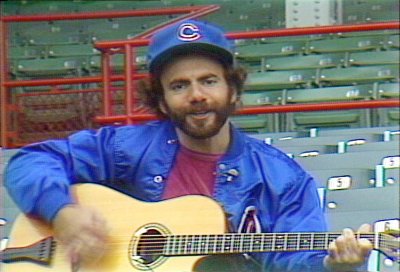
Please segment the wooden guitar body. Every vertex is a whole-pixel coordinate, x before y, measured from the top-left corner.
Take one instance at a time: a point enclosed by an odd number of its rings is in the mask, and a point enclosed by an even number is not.
[[[154,228],[166,233],[183,234],[214,233],[225,233],[225,219],[223,211],[217,203],[206,197],[198,196],[183,197],[156,203],[141,202],[116,191],[101,186],[89,184],[83,184],[75,187],[76,197],[81,204],[95,208],[107,219],[111,235],[107,252],[101,260],[93,265],[88,264],[79,268],[75,271],[103,272],[119,271],[123,272],[136,271],[153,271],[157,272],[170,271],[192,271],[194,264],[203,256],[192,256],[160,257],[154,264],[140,265],[140,259],[136,260],[132,256],[133,247],[135,243],[134,235],[139,232],[143,232],[146,228]],[[45,238],[53,235],[51,228],[40,221],[21,215],[17,219],[10,235],[9,248],[21,248],[35,243]],[[69,272],[73,270],[61,244],[56,243],[50,265],[29,261],[20,261],[1,264],[3,272],[19,272],[23,271],[36,272],[54,271],[61,272]],[[193,216],[188,217],[188,209],[194,212]]]

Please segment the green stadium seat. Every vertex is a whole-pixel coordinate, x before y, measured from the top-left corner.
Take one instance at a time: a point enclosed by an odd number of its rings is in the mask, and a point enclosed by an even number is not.
[[[48,47],[47,56],[50,57],[54,58],[63,57],[87,57],[100,54],[101,53],[90,44],[77,44],[75,45],[53,45]]]
[[[380,83],[377,88],[378,90],[378,97],[381,98],[399,98],[400,100],[400,88],[399,83]]]
[[[30,59],[40,58],[44,56],[45,52],[45,47],[41,46],[13,46],[9,47],[9,55],[11,60]]]
[[[382,38],[375,36],[363,36],[359,37],[337,38],[310,41],[307,50],[310,53],[321,53],[340,52],[363,51],[371,50],[375,50],[379,49],[382,45]]]
[[[232,119],[233,122],[244,131],[257,133],[272,132],[279,130],[279,116],[281,115],[275,113],[275,114],[260,115],[252,116],[233,116]],[[282,91],[246,91],[242,93],[241,98],[242,105],[245,107],[247,106],[276,105],[281,103],[282,99]]]
[[[327,87],[321,88],[305,89],[287,90],[287,96],[285,100],[286,103],[315,103],[325,101],[338,101],[361,100],[367,100],[372,99],[373,95],[373,86],[369,84],[364,84],[366,85],[348,86]]]
[[[79,44],[84,43],[88,43],[90,39],[89,33],[85,32],[82,32],[78,25],[72,23],[69,26],[65,25],[56,26],[52,25],[47,25],[43,23],[42,25],[36,25],[32,27],[27,27],[24,31],[26,36],[29,37],[28,42],[29,45],[66,45]],[[41,33],[39,34],[35,33]]]
[[[326,129],[330,127],[332,128],[343,127],[358,127],[367,126],[371,123],[369,109],[365,110],[359,110],[337,111],[339,110],[320,112],[307,112],[287,113],[286,116],[285,129],[299,131],[314,128],[322,128]],[[358,86],[349,86],[331,87],[308,89],[287,90],[285,99],[285,103],[311,103],[326,102],[341,101],[364,100],[370,100],[373,96],[373,90],[372,85],[360,85]]]
[[[321,85],[346,85],[368,83],[380,81],[383,82],[387,81],[398,80],[399,76],[399,65],[381,65],[377,66],[370,66],[358,67],[342,68],[322,69],[319,77],[316,82]]]
[[[349,24],[369,22],[373,22],[385,20],[385,21],[394,20],[399,20],[399,13],[398,15],[399,6],[398,1],[365,0],[361,1],[355,0],[347,0],[342,2],[342,15],[344,24]]]
[[[242,93],[241,97],[242,105],[245,106],[254,106],[265,105],[280,104],[282,100],[282,91],[246,91]]]
[[[299,54],[303,53],[305,45],[305,42],[297,41],[292,42],[272,43],[265,43],[246,45],[241,46],[237,48],[235,54],[238,59],[249,61],[256,61],[260,60],[265,57],[281,56],[285,56]]]
[[[15,72],[17,76],[25,76],[29,77],[38,76],[56,76],[79,75],[81,68],[81,60],[72,58],[47,58],[49,59],[44,59],[22,60],[18,61],[18,65]]]
[[[285,129],[290,130],[300,131],[307,130],[312,128],[325,129],[352,128],[366,126],[369,120],[368,115],[365,111],[368,110],[349,110],[344,112],[337,110],[330,111],[303,112],[293,113],[288,113],[287,115]]]
[[[387,39],[386,44],[385,42],[385,47],[390,48],[399,49],[400,47],[400,37],[397,33],[397,35],[390,35]]]
[[[394,64],[398,64],[400,55],[398,50],[392,50],[390,51],[386,51],[364,52],[357,52],[351,53],[349,59],[348,64],[351,66],[377,65]]]
[[[125,58],[125,54],[113,54],[111,57],[111,67],[113,72],[116,73],[120,73],[125,70],[124,69]],[[147,67],[147,62],[145,53],[147,49],[143,47],[142,48],[138,48],[139,52],[135,53],[134,59],[134,63],[137,67],[136,68],[141,71],[145,70]],[[90,72],[95,74],[100,72],[102,64],[101,63],[101,56],[96,55],[91,57],[89,62],[88,69]]]
[[[261,114],[257,115],[239,115],[230,117],[230,121],[237,127],[241,130],[250,133],[259,133],[274,132],[278,131],[278,122],[276,119],[278,115],[272,114]]]
[[[299,56],[281,57],[271,58],[267,58],[265,62],[265,66],[266,70],[286,70],[309,69],[330,68],[342,66],[341,65],[344,61],[344,54],[311,54],[313,55]]]
[[[292,70],[290,71],[273,71],[254,73],[249,73],[247,81],[244,86],[245,90],[262,90],[283,89],[294,88],[306,86],[310,85],[315,79],[316,72],[313,70]]]

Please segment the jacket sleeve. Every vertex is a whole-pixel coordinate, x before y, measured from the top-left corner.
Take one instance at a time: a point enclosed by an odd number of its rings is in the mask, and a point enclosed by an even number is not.
[[[314,180],[302,170],[297,172],[296,179],[286,184],[285,188],[280,196],[279,203],[279,207],[275,215],[276,220],[272,232],[325,232],[327,229],[324,216],[320,204],[319,198]],[[300,252],[267,254],[266,258],[263,260],[266,271],[324,271],[323,263],[323,259],[327,252],[325,251],[298,251]]]
[[[73,199],[70,190],[70,185],[79,182],[86,182],[101,183],[113,178],[113,168],[114,140],[115,130],[110,127],[94,131],[87,130],[76,133],[64,140],[52,140],[30,145],[23,148],[10,160],[5,171],[5,185],[9,193],[15,202],[20,208],[25,213],[42,218],[50,222],[58,211],[63,206],[73,203]]]

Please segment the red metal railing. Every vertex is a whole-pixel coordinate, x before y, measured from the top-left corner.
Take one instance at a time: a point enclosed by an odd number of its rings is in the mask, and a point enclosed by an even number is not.
[[[15,22],[47,21],[64,20],[81,20],[107,18],[118,18],[136,16],[148,16],[178,14],[184,14],[169,23],[185,19],[198,17],[216,11],[219,7],[215,5],[180,7],[146,10],[99,12],[89,12],[74,14],[60,14],[21,16],[3,16],[0,21],[0,36],[1,40],[0,57],[0,69],[1,137],[0,146],[7,147],[19,146],[23,144],[15,142],[12,138],[18,138],[18,131],[11,126],[11,113],[19,110],[18,105],[11,103],[11,88],[19,87],[34,86],[91,83],[103,83],[103,108],[104,116],[97,116],[96,121],[103,123],[113,123],[117,122],[126,123],[155,119],[153,114],[134,114],[136,109],[132,108],[134,89],[133,81],[145,77],[145,74],[137,74],[132,59],[134,53],[133,48],[140,46],[146,46],[152,33],[158,29],[165,27],[167,24],[161,25],[156,28],[142,34],[136,38],[131,40],[99,42],[94,45],[102,51],[102,61],[103,65],[102,76],[96,76],[73,78],[65,78],[34,80],[10,80],[9,76],[8,51],[8,23]],[[391,29],[399,29],[399,22],[386,22],[368,24],[301,28],[264,30],[245,32],[226,33],[229,39],[242,39],[302,35],[314,34]],[[383,107],[399,107],[400,103],[396,100],[376,100],[353,102],[286,105],[260,107],[250,107],[240,110],[238,114],[279,113],[277,112],[310,111]],[[111,85],[112,81],[124,81],[126,85],[125,107],[126,115],[113,115],[110,103]],[[114,53],[125,53],[125,74],[112,75],[110,69],[110,56]],[[111,50],[109,49],[119,49],[120,51]]]

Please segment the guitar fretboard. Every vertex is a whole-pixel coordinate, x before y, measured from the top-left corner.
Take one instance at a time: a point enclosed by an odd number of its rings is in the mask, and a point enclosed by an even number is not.
[[[311,250],[316,251],[328,249],[330,243],[342,234],[340,233],[280,233],[246,234],[230,233],[232,234],[210,235],[172,235],[165,237],[160,242],[158,235],[158,243],[152,241],[154,246],[158,244],[158,248],[162,250],[162,254],[167,256],[188,255],[205,255],[227,253],[273,252],[282,251],[307,251]],[[375,245],[376,234],[357,234],[358,238],[365,238],[369,240]]]

